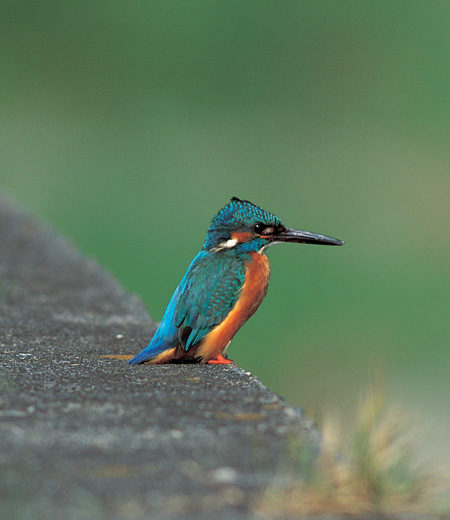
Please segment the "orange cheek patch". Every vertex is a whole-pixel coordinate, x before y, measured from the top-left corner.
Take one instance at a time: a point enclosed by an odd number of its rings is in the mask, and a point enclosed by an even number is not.
[[[238,243],[242,243],[246,242],[250,240],[252,236],[251,233],[247,232],[233,232],[231,235],[233,240],[234,239],[237,240]]]

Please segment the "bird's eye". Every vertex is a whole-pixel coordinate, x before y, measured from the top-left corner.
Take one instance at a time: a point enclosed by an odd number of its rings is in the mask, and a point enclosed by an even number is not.
[[[262,223],[256,223],[254,227],[254,230],[256,234],[261,234],[264,230],[266,226]]]

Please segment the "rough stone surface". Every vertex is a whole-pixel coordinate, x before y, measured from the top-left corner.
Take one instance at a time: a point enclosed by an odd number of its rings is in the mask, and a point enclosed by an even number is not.
[[[114,279],[93,261],[87,259],[62,238],[4,199],[0,201],[0,519],[110,519],[248,519],[254,517],[253,502],[282,471],[289,445],[302,443],[314,450],[318,444],[318,434],[303,414],[269,391],[252,375],[234,366],[166,365],[162,366],[130,366],[124,361],[101,357],[110,354],[133,354],[145,346],[155,328],[139,299],[126,293]]]

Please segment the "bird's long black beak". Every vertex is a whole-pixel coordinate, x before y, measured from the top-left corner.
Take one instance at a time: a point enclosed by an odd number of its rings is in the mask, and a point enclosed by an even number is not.
[[[344,242],[335,238],[319,234],[313,233],[306,231],[297,230],[292,228],[285,228],[284,230],[273,235],[272,240],[275,242],[285,242],[302,243],[311,244],[332,245],[339,246],[344,244]]]

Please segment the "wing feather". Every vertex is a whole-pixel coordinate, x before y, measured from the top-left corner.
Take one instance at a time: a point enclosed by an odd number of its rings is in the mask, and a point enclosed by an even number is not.
[[[174,314],[174,325],[180,329],[178,335],[182,348],[186,351],[198,344],[209,332],[225,318],[235,305],[244,282],[245,276],[244,262],[231,251],[217,252],[208,252],[202,251],[194,260],[180,285],[181,292]]]

